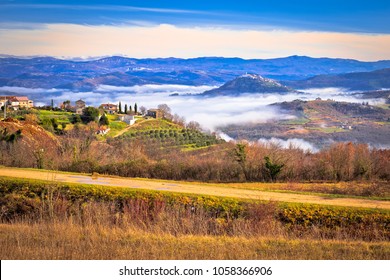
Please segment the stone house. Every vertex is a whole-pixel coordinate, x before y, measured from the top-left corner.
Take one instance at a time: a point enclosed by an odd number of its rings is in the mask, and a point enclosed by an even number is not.
[[[162,117],[162,115],[161,110],[157,109],[149,109],[147,112],[147,116],[152,117],[157,119]]]
[[[81,100],[77,100],[75,103],[76,105],[75,110],[76,114],[80,114],[80,115],[82,114],[84,109],[85,109],[86,105],[85,101],[84,101],[80,99]]]

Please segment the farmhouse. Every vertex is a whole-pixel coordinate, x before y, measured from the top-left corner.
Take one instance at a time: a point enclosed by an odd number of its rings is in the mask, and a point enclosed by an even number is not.
[[[0,107],[3,107],[5,103],[9,108],[15,109],[13,110],[24,109],[28,109],[33,107],[33,101],[31,100],[29,100],[29,98],[25,96],[0,96]]]
[[[103,110],[110,114],[112,114],[117,113],[118,109],[118,106],[114,104],[110,104],[108,103],[106,104],[101,104],[101,106],[99,107],[103,108]]]
[[[147,112],[147,116],[148,116],[158,119],[159,117],[160,119],[162,115],[161,110],[157,109],[149,109]]]
[[[19,103],[19,108],[32,108],[33,106],[33,101],[31,100],[29,100],[29,98],[25,96],[21,96],[19,97],[15,97],[15,98]]]
[[[85,109],[86,105],[85,101],[84,101],[80,99],[81,100],[78,100],[75,102],[76,106],[75,110],[76,114],[82,114],[84,109]]]

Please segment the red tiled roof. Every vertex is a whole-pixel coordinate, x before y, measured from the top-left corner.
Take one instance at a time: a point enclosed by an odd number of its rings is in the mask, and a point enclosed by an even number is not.
[[[16,100],[21,101],[28,101],[29,100],[28,97],[24,96],[19,96],[21,97],[16,97],[15,96]]]

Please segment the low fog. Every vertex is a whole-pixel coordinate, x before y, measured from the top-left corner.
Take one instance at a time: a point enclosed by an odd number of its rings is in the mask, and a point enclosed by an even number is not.
[[[318,98],[359,103],[364,101],[373,104],[381,101],[377,99],[360,99],[355,95],[340,88],[310,89],[302,90],[296,93],[282,94],[244,94],[237,96],[204,97],[195,95],[215,87],[206,86],[162,85],[147,85],[127,87],[120,87],[105,85],[101,85],[96,90],[88,92],[75,92],[59,89],[32,89],[16,87],[0,87],[0,91],[6,91],[28,96],[35,101],[36,105],[49,105],[52,98],[57,105],[66,100],[71,100],[73,105],[78,98],[86,101],[87,105],[98,106],[102,103],[113,103],[117,104],[121,101],[123,109],[125,104],[133,107],[136,102],[138,107],[155,108],[160,104],[166,104],[171,108],[172,112],[184,117],[188,121],[198,121],[203,128],[213,131],[224,125],[245,123],[264,122],[273,119],[290,119],[295,117],[284,114],[275,106],[267,106],[274,103],[299,99],[304,100],[313,100]],[[313,149],[308,142],[300,144],[305,148]],[[280,142],[284,145],[290,145],[292,140],[286,143]],[[224,138],[230,137],[225,134]],[[295,139],[295,143],[300,139]]]
[[[257,142],[267,145],[275,145],[282,148],[286,149],[291,148],[295,148],[307,151],[313,152],[317,152],[318,148],[312,144],[302,139],[294,138],[289,139],[285,140],[273,137],[269,139],[261,138]]]

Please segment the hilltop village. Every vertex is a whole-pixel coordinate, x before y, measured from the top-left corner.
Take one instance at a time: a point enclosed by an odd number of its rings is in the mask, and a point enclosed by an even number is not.
[[[99,125],[99,126],[95,133],[105,135],[110,131],[109,122],[107,115],[116,116],[109,119],[126,123],[128,125],[134,125],[137,119],[136,116],[147,118],[151,118],[158,119],[170,112],[170,108],[164,104],[160,109],[147,109],[142,106],[138,109],[136,102],[133,107],[126,104],[123,109],[120,101],[119,104],[104,103],[97,107],[92,106],[88,106],[84,100],[80,99],[72,103],[69,99],[59,104],[59,106],[54,106],[54,102],[52,101],[50,106],[34,107],[34,101],[29,99],[27,96],[0,96],[0,107],[4,114],[4,119],[8,116],[12,117],[24,114],[27,111],[34,108],[42,111],[52,111],[70,113],[75,116],[73,117],[75,123],[83,121],[86,123],[89,121],[96,121]]]

